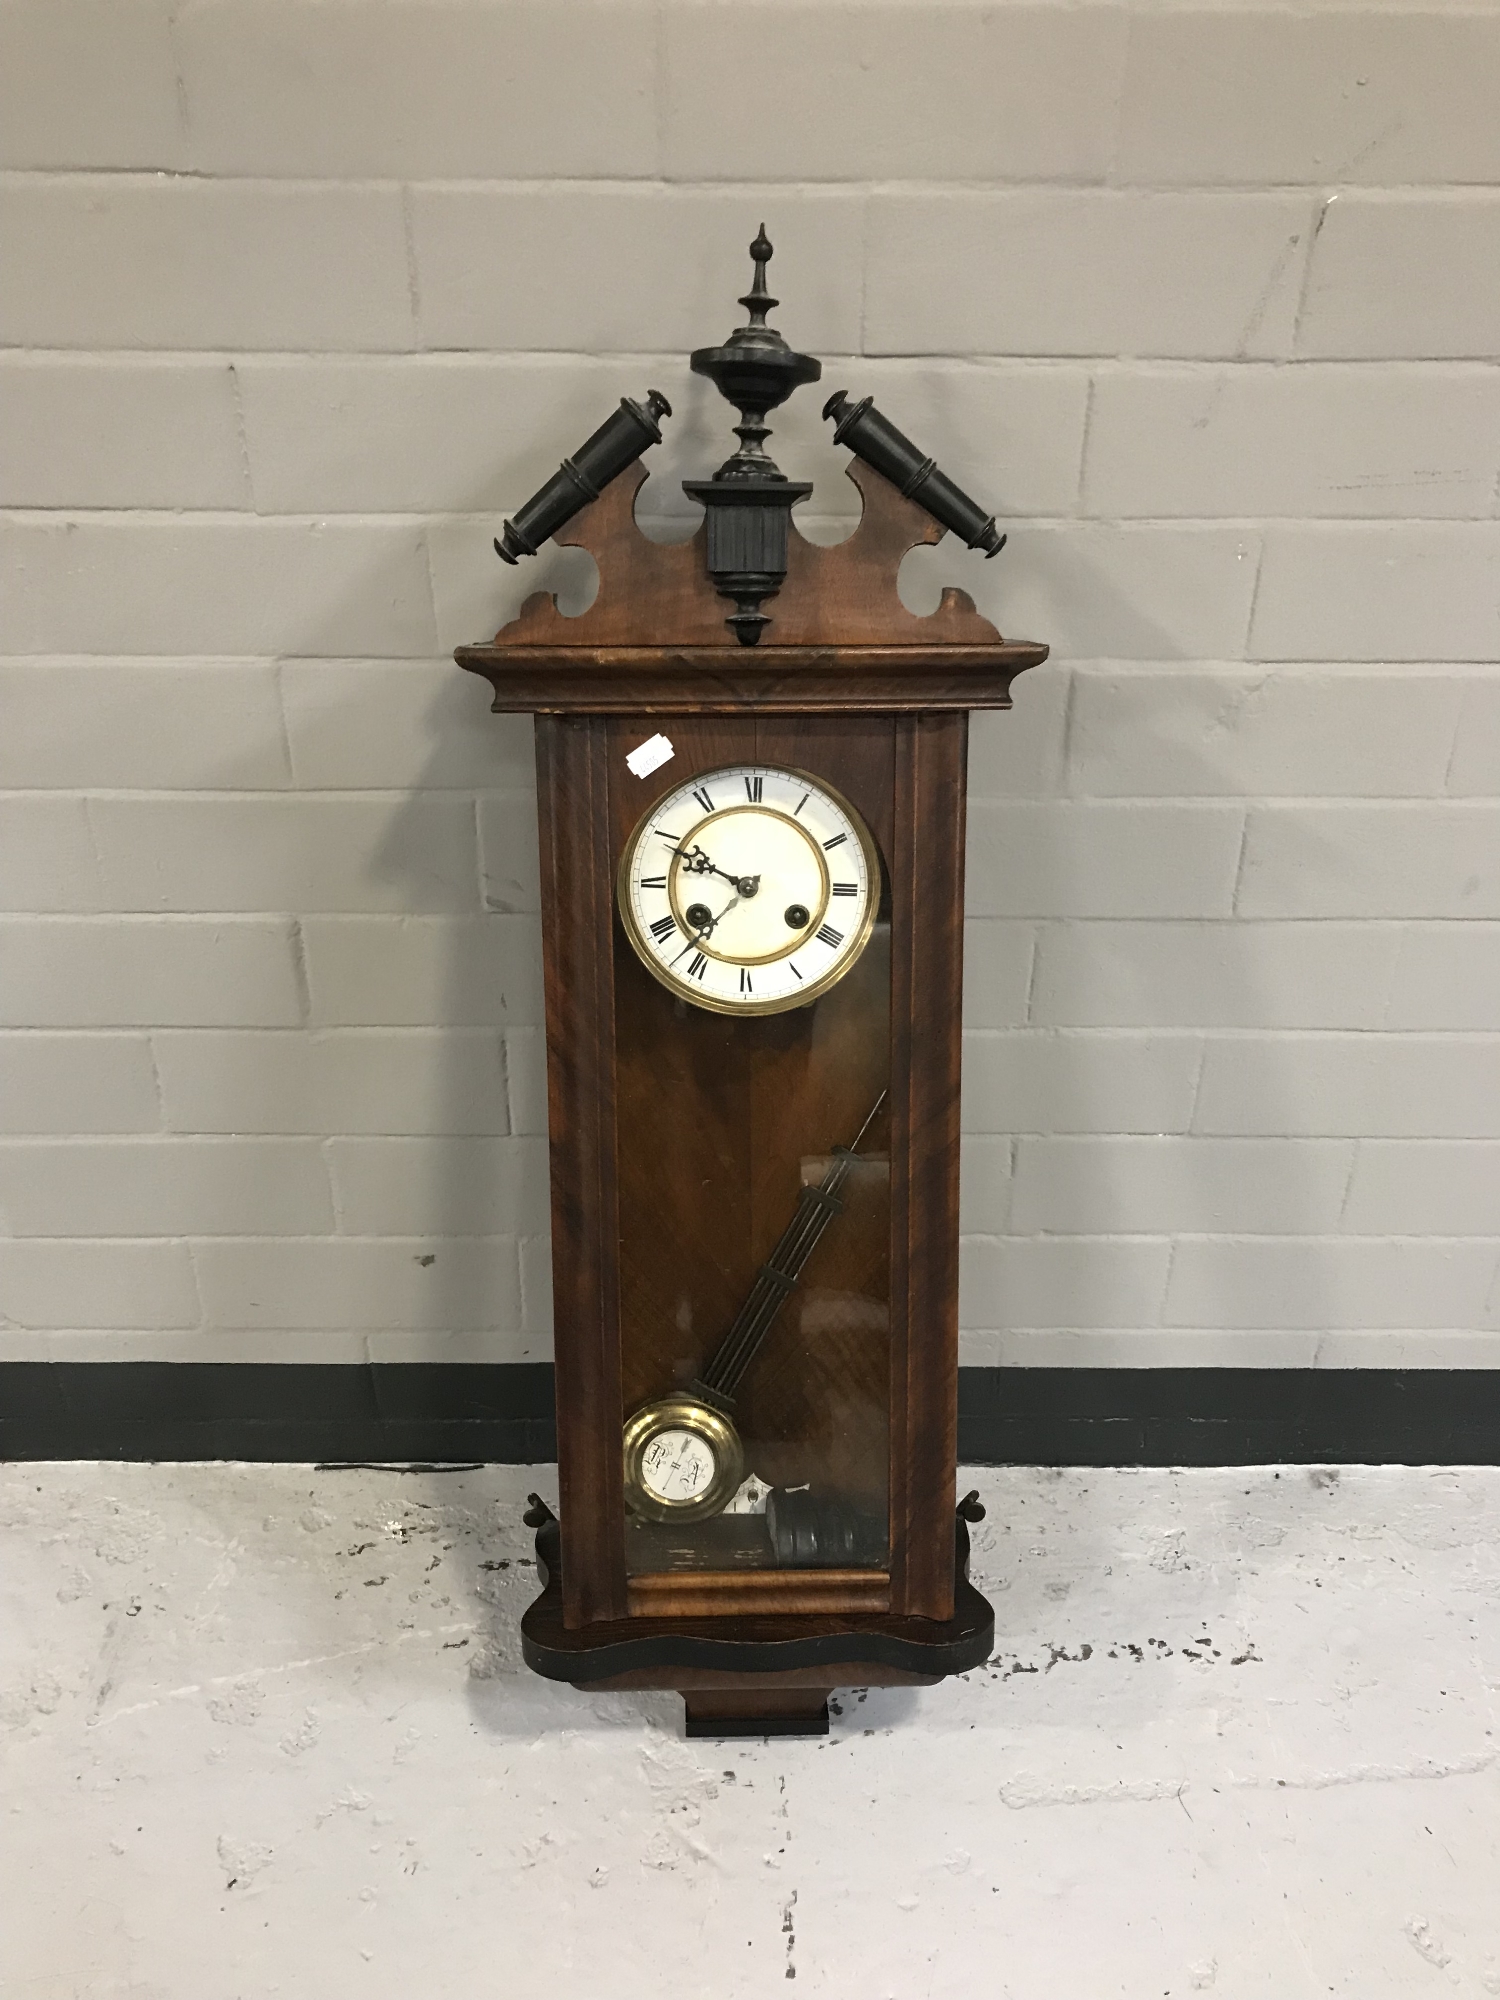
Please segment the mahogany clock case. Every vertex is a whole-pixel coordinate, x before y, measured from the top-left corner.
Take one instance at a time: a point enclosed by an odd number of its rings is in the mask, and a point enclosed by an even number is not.
[[[594,604],[571,619],[541,592],[489,644],[459,648],[459,664],[491,681],[497,709],[535,714],[546,1006],[560,1519],[535,1499],[530,1513],[547,1587],[522,1620],[523,1655],[538,1672],[582,1686],[679,1688],[695,1733],[826,1727],[826,1693],[841,1682],[928,1682],[988,1657],[994,1616],[967,1579],[969,1500],[955,1510],[964,808],[969,710],[1008,707],[1011,679],[1047,656],[1044,645],[1006,640],[952,588],[929,617],[907,611],[895,586],[902,557],[952,526],[992,554],[1004,538],[870,406],[831,401],[865,507],[853,536],[833,548],[806,542],[789,517],[796,494],[762,452],[764,410],[820,369],[766,328],[762,234],[748,329],[692,359],[741,409],[741,451],[693,491],[709,511],[691,541],[655,544],[634,523],[640,456],[667,401],[623,405],[556,480],[509,524],[499,552],[511,561],[546,533],[590,552],[600,575]],[[880,897],[866,946],[808,1007],[709,1011],[644,962],[646,935],[616,907],[622,858],[649,808],[691,778],[729,768],[803,772],[849,806],[879,859]],[[841,1169],[840,1202],[732,1394],[747,1466],[779,1496],[802,1493],[861,1531],[791,1539],[705,1504],[663,1521],[627,1483],[624,1424],[643,1407],[717,1386],[699,1377],[757,1272],[775,1271],[788,1216],[855,1133],[869,1139]],[[671,739],[671,761],[639,778],[626,758],[656,733]],[[607,483],[586,505],[579,496],[602,452]],[[756,508],[781,520],[755,529],[753,563],[741,549]]]

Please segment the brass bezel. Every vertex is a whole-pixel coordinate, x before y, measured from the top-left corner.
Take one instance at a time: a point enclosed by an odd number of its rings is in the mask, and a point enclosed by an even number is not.
[[[655,980],[677,998],[706,1011],[737,1017],[765,1016],[806,1007],[837,984],[856,964],[869,943],[878,915],[884,887],[880,853],[862,816],[838,788],[823,777],[792,765],[742,759],[706,771],[689,773],[683,785],[747,769],[779,772],[811,784],[837,805],[852,826],[863,853],[870,891],[859,934],[851,949],[819,979],[793,993],[774,999],[739,1000],[706,995],[669,973],[646,946],[629,899],[629,865],[661,800],[654,801],[641,815],[624,844],[616,875],[616,905],[627,937],[638,958]],[[731,812],[752,809],[735,805],[707,815],[697,825]],[[722,954],[714,954],[722,963],[740,963]],[[772,958],[745,963],[773,963]],[[801,947],[795,943],[783,957]]]
[[[654,1400],[642,1406],[625,1422],[623,1442],[624,1488],[627,1505],[638,1515],[657,1522],[688,1523],[720,1514],[744,1480],[744,1450],[736,1428],[727,1416],[691,1395],[680,1394]],[[641,1457],[653,1437],[672,1429],[685,1430],[702,1439],[715,1456],[715,1476],[701,1494],[684,1503],[665,1502],[647,1490],[641,1476]]]

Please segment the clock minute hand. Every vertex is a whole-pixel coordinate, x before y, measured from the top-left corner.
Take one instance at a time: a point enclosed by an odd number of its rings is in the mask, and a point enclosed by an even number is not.
[[[761,879],[760,875],[737,877],[718,867],[699,845],[695,844],[691,849],[673,847],[668,850],[681,858],[686,872],[717,875],[732,883],[741,896],[754,896],[758,889]]]
[[[854,1164],[858,1148],[889,1094],[882,1091],[850,1146],[835,1146],[829,1169],[818,1186],[802,1188],[794,1215],[765,1263],[760,1268],[741,1309],[694,1385],[719,1403],[733,1403],[733,1395],[826,1228],[843,1206],[838,1196]]]

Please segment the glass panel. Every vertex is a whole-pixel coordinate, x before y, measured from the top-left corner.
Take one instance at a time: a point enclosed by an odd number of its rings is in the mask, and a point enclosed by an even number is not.
[[[627,1569],[632,1576],[686,1570],[885,1568],[888,1560],[889,1342],[889,925],[873,851],[875,921],[860,957],[811,1004],[765,1015],[711,1012],[676,995],[652,975],[622,933],[615,953]]]

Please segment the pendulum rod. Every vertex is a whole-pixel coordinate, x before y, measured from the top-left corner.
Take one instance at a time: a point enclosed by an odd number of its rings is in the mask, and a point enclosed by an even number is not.
[[[855,1163],[858,1148],[888,1095],[883,1090],[850,1146],[835,1146],[830,1166],[819,1184],[802,1188],[793,1217],[764,1264],[760,1268],[741,1309],[702,1372],[697,1385],[719,1402],[729,1402],[826,1228],[843,1206],[839,1193]]]

